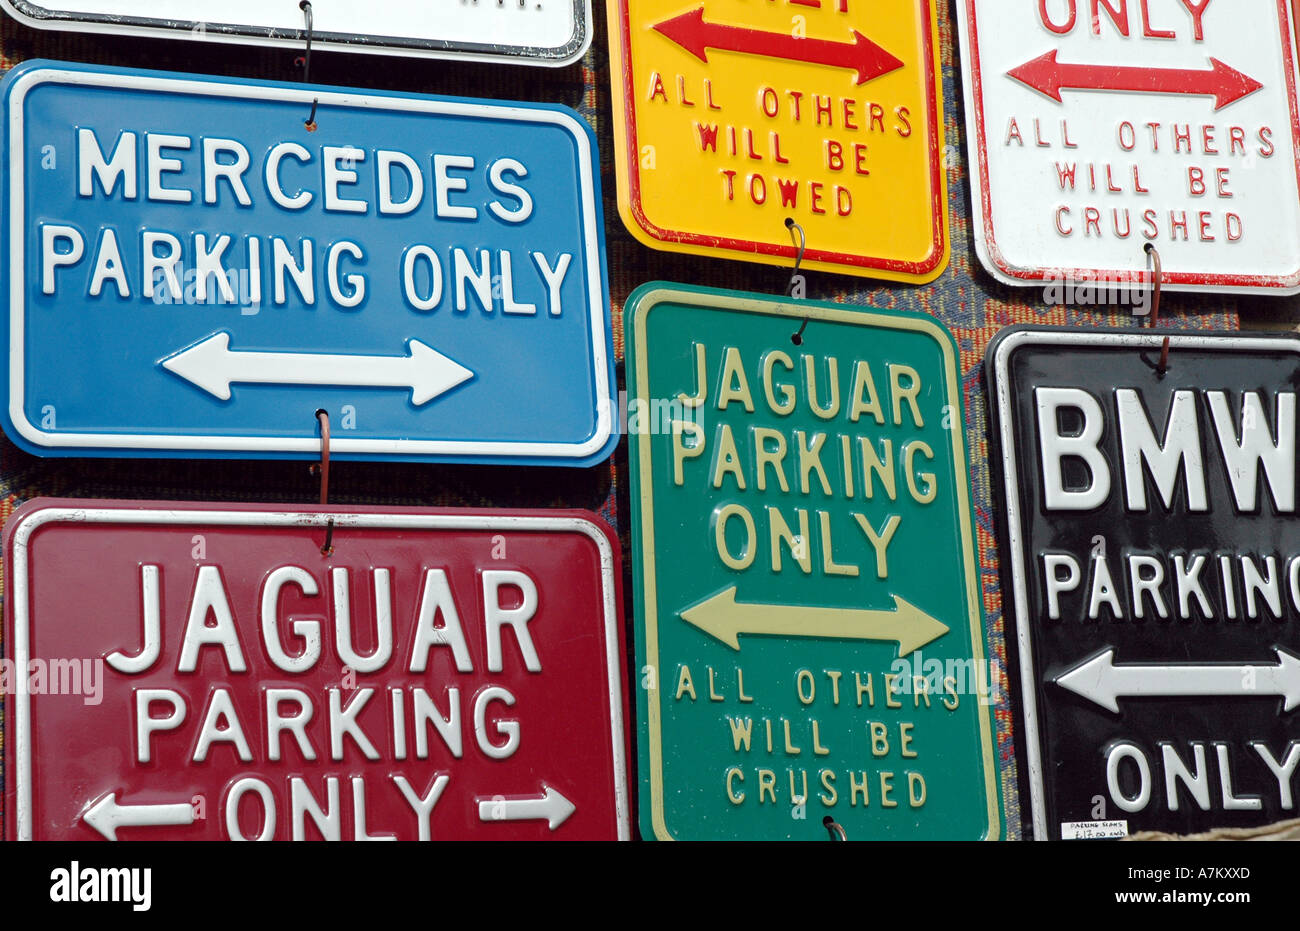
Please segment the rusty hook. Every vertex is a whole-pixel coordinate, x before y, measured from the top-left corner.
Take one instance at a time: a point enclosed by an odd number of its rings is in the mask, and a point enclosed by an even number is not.
[[[317,409],[316,416],[321,430],[321,454],[319,463],[313,463],[309,471],[320,476],[320,505],[328,505],[329,472],[330,458],[330,425],[328,412],[323,409]],[[327,556],[333,553],[332,539],[334,528],[334,520],[331,516],[327,521],[325,542],[321,549],[321,554]]]
[[[305,55],[296,59],[296,63],[304,69],[304,83],[310,83],[311,50],[314,30],[314,19],[311,0],[301,0],[299,7],[305,13],[306,29],[306,42]],[[317,128],[316,118],[318,99],[313,99],[310,115],[304,122],[305,128],[310,132],[315,132]]]
[[[831,816],[828,815],[823,818],[823,825],[827,830],[832,841],[839,841],[843,842],[847,841],[847,836],[844,828],[837,823]]]
[[[800,269],[806,248],[806,237],[803,229],[793,218],[787,217],[784,222],[797,249],[794,267],[786,289],[786,296],[793,296],[796,284],[800,277]],[[796,333],[791,336],[793,345],[801,345],[803,334],[809,320],[805,317]],[[796,240],[796,230],[798,235]]]
[[[1150,326],[1154,327],[1158,325],[1162,277],[1162,264],[1158,250],[1149,242],[1143,247],[1147,254],[1151,256],[1153,264],[1153,280],[1152,303],[1150,318]],[[1163,340],[1157,370],[1157,374],[1162,377],[1168,372],[1169,364],[1170,338],[1166,335]]]

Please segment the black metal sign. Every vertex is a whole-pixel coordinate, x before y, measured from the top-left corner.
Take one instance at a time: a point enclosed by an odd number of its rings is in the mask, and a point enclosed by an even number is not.
[[[1173,335],[1166,371],[1159,370],[1161,337],[1134,332],[1014,328],[1003,331],[990,347],[986,367],[1005,498],[1002,557],[1009,616],[1014,618],[1019,690],[1017,734],[1034,835],[1038,839],[1111,837],[1146,829],[1181,833],[1263,824],[1295,817],[1300,741],[1300,522],[1296,516],[1296,391],[1300,378],[1300,340],[1288,337]]]

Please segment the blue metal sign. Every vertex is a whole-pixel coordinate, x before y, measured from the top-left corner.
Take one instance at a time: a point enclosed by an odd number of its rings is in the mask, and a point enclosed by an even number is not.
[[[4,208],[9,235],[3,282],[8,292],[5,430],[23,448],[42,455],[304,457],[318,453],[315,411],[325,409],[334,419],[333,453],[341,458],[589,465],[608,456],[617,438],[614,376],[596,143],[584,121],[565,107],[428,97],[31,61],[4,78]]]

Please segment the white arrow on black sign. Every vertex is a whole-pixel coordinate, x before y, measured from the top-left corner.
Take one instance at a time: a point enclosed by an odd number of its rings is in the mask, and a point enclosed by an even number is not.
[[[1300,705],[1300,657],[1277,646],[1279,663],[1275,665],[1203,665],[1181,664],[1143,665],[1115,665],[1113,648],[1055,677],[1056,684],[1114,712],[1119,713],[1118,698],[1126,697],[1221,697],[1281,696],[1284,700],[1284,710],[1290,711]]]
[[[554,831],[576,811],[576,806],[557,790],[543,783],[544,794],[540,797],[513,798],[497,797],[491,799],[477,798],[478,816],[481,822],[501,821],[546,820],[550,829]]]
[[[344,354],[319,354],[229,350],[229,333],[218,332],[160,362],[163,367],[222,400],[231,399],[231,383],[410,388],[412,404],[423,405],[474,376],[474,372],[416,339],[408,340],[408,356],[375,356]]]
[[[191,803],[126,805],[117,803],[116,793],[110,793],[85,810],[82,817],[85,822],[110,841],[117,841],[117,829],[124,827],[144,827],[194,824],[194,812]]]

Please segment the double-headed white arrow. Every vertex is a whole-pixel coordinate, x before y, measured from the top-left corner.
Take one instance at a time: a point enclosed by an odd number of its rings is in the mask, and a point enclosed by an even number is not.
[[[510,799],[499,797],[493,799],[477,798],[478,816],[481,822],[503,821],[546,820],[550,830],[554,831],[576,811],[576,806],[554,788],[542,783],[543,795],[539,797],[516,798]]]
[[[1119,713],[1118,697],[1177,697],[1226,696],[1230,697],[1279,696],[1284,698],[1284,710],[1290,711],[1300,705],[1300,657],[1280,647],[1276,648],[1279,663],[1275,665],[1203,665],[1183,664],[1115,666],[1113,648],[1082,663],[1054,679],[1056,684],[1114,712]]]
[[[409,388],[413,405],[423,405],[474,376],[474,372],[416,339],[408,340],[408,356],[374,356],[343,354],[319,354],[229,350],[230,336],[225,332],[217,332],[190,347],[162,360],[163,367],[222,400],[229,400],[233,383]]]
[[[110,793],[85,810],[82,817],[85,822],[110,841],[117,841],[117,829],[124,827],[137,827],[194,824],[194,810],[191,803],[122,805],[117,802],[116,793]]]

